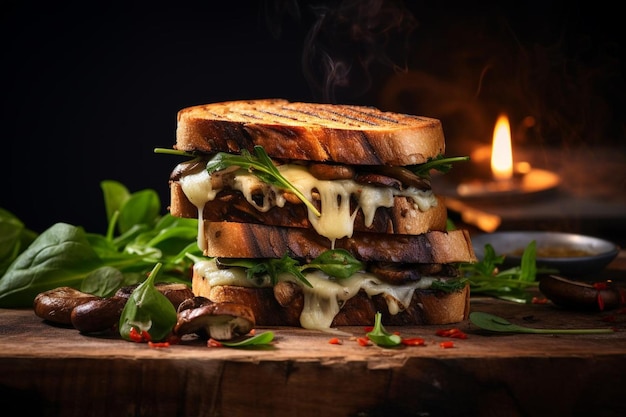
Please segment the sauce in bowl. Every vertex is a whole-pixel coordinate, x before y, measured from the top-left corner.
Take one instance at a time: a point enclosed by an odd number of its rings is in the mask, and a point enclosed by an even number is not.
[[[595,254],[590,251],[578,248],[564,247],[555,246],[553,247],[536,247],[536,258],[562,258],[585,257],[592,256]],[[521,248],[514,251],[510,252],[510,255],[517,256],[522,256],[525,248]]]

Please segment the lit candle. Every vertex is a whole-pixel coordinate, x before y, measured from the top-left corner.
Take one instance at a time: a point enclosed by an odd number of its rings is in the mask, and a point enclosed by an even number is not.
[[[471,155],[471,160],[480,167],[484,167],[479,176],[466,178],[456,186],[457,197],[468,198],[489,199],[499,195],[508,197],[520,195],[527,195],[556,188],[560,181],[558,175],[548,171],[531,167],[530,162],[520,162],[514,163],[513,159],[511,131],[508,117],[502,113],[498,118],[494,127],[492,142],[492,146],[482,146],[474,150]],[[491,165],[491,176],[488,180],[487,166],[490,158]]]
[[[502,114],[498,118],[494,129],[491,159],[491,169],[494,180],[501,181],[510,180],[513,176],[513,161],[510,125],[507,116]]]

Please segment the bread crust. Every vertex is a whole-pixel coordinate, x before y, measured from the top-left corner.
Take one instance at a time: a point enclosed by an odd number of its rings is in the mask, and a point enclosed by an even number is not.
[[[203,210],[203,219],[210,221],[224,221],[242,223],[253,223],[284,227],[313,228],[308,218],[307,208],[304,204],[287,202],[283,207],[276,206],[265,212],[260,211],[248,203],[241,192],[230,190],[222,190],[215,199],[206,203]],[[442,231],[446,230],[447,210],[442,197],[436,197],[438,204],[426,211],[420,211],[418,207],[406,197],[397,196],[393,207],[378,207],[371,226],[366,226],[362,211],[358,210],[354,223],[354,230],[361,232],[416,235],[432,231]],[[182,189],[180,182],[170,181],[170,202],[169,211],[172,216],[187,218],[198,218],[198,209],[189,200]]]
[[[376,312],[381,312],[383,325],[415,325],[444,324],[456,323],[467,319],[470,309],[470,290],[467,284],[462,290],[448,293],[440,291],[426,290],[416,290],[409,306],[396,314],[391,314],[388,309],[383,295],[377,295],[370,297],[363,291],[358,292],[355,296],[346,301],[339,312],[332,321],[331,327],[342,326],[365,326],[373,324]],[[284,306],[279,303],[274,296],[272,288],[258,288],[231,286],[227,285],[209,286],[206,279],[194,271],[192,289],[195,295],[205,297],[215,302],[233,302],[242,303],[251,307],[254,313],[257,326],[283,326],[300,327],[300,316],[304,304],[302,290],[298,293],[292,302]]]
[[[335,162],[353,165],[407,165],[420,164],[445,152],[445,140],[440,119],[387,112],[371,107],[294,102],[278,99],[220,102],[189,107],[178,111],[175,149],[208,153],[225,152],[240,153],[243,148],[251,151],[256,144],[262,146],[270,157],[280,159]]]
[[[286,254],[294,258],[311,260],[331,248],[331,242],[310,229],[277,227],[248,223],[218,222],[204,221],[204,230],[207,246],[205,252],[205,256],[232,258],[280,258]],[[460,229],[452,231],[433,231],[418,235],[393,235],[378,233],[363,233],[355,232],[352,237],[335,240],[335,248],[347,249],[356,259],[367,262],[419,263],[442,264],[464,262],[475,262],[476,258],[468,231]]]

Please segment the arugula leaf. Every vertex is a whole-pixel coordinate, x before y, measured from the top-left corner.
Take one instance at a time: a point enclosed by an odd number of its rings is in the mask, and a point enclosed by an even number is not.
[[[271,331],[267,331],[262,333],[257,334],[251,337],[247,337],[241,340],[235,341],[220,341],[219,343],[223,345],[223,346],[236,348],[237,347],[244,347],[269,344],[273,341],[274,337],[274,333]]]
[[[428,179],[431,175],[431,170],[436,170],[440,172],[445,173],[449,172],[452,168],[452,164],[456,162],[468,161],[470,159],[469,156],[459,157],[446,157],[441,154],[433,158],[429,158],[426,163],[421,164],[417,165],[407,166],[407,168],[414,172],[417,176]]]
[[[256,277],[266,274],[270,276],[272,285],[276,284],[278,277],[281,273],[289,273],[295,276],[307,286],[312,288],[312,284],[304,277],[303,271],[310,269],[317,269],[322,271],[332,277],[340,279],[348,278],[356,272],[364,268],[364,264],[356,259],[347,251],[343,249],[335,249],[325,251],[319,256],[307,264],[302,265],[296,260],[290,257],[286,253],[281,259],[267,259],[263,260],[251,259],[242,259],[232,258],[219,260],[220,264],[231,266],[241,267],[246,269],[247,278],[252,280]]]
[[[223,152],[217,153],[207,164],[206,168],[209,174],[233,166],[237,166],[250,172],[266,183],[280,187],[288,190],[294,194],[318,217],[321,215],[319,211],[307,197],[283,176],[273,163],[265,151],[262,146],[254,146],[254,156],[248,150],[242,150],[241,155],[230,154]]]
[[[355,259],[346,249],[334,249],[332,250],[327,250],[307,264],[302,267],[303,270],[312,268],[321,270],[328,275],[339,279],[348,278],[358,271],[364,269],[364,263]]]
[[[270,278],[272,286],[276,284],[278,280],[278,276],[282,273],[289,273],[293,275],[309,287],[313,287],[305,277],[301,270],[299,262],[286,254],[280,259],[266,259],[262,260],[252,259],[237,259],[233,258],[227,259],[220,259],[220,263],[224,265],[240,267],[245,268],[247,278],[254,281],[256,277],[267,274]]]
[[[497,255],[492,245],[485,244],[485,253],[483,259],[475,263],[464,263],[459,265],[459,269],[463,272],[469,281],[472,294],[481,294],[519,303],[530,303],[532,299],[532,294],[525,290],[539,286],[536,277],[538,273],[553,273],[558,271],[546,268],[537,269],[536,264],[536,242],[532,241],[525,248],[520,265],[504,270],[497,269],[505,259],[505,255]]]

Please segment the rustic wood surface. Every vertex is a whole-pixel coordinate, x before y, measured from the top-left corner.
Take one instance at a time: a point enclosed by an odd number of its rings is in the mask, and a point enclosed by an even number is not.
[[[549,335],[488,333],[466,321],[453,326],[428,326],[393,328],[406,337],[421,337],[426,341],[424,346],[384,349],[376,346],[362,347],[353,338],[364,335],[365,329],[358,327],[341,328],[351,336],[339,336],[343,345],[329,344],[332,334],[293,328],[256,329],[275,331],[273,346],[253,349],[209,348],[201,340],[190,340],[165,348],[154,348],[121,340],[114,335],[86,336],[74,330],[45,323],[30,310],[0,310],[0,398],[20,405],[21,409],[42,416],[225,416],[242,415],[305,416],[464,416],[468,415],[555,416],[626,416],[626,314],[618,310],[591,313],[566,310],[550,304],[521,305],[480,297],[472,297],[471,310],[495,313],[517,324],[548,328],[616,327],[616,333],[592,335]],[[601,276],[626,282],[626,255],[623,251]],[[449,339],[436,336],[436,329],[456,326],[468,334],[468,339]],[[454,342],[454,348],[444,349],[438,343],[449,340]]]

